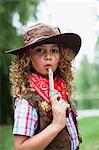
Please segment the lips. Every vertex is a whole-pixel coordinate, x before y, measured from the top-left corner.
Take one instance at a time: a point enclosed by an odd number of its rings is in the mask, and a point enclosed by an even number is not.
[[[48,69],[53,67],[52,66],[51,64],[47,64],[46,66],[45,64],[45,67],[48,71]]]
[[[51,67],[53,65],[50,64],[48,64],[44,66],[48,67]]]

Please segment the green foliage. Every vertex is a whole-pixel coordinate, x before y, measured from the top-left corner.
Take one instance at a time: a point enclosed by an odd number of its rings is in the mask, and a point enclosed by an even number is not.
[[[76,81],[79,87],[79,91],[83,92],[87,92],[86,91],[90,86],[90,82],[89,78],[90,80],[89,75],[90,69],[88,61],[86,56],[84,56],[83,61],[82,59],[81,64],[79,70],[77,70],[77,77]]]
[[[79,93],[79,97],[80,101],[79,99],[78,109],[86,109],[95,108],[99,108],[99,65],[96,63],[89,63],[87,58],[86,56],[82,59],[81,64],[78,70],[77,69],[76,78],[76,83],[77,89]]]
[[[8,66],[10,63],[10,58],[2,51],[1,63],[0,68],[1,72],[0,73],[0,86],[1,84],[0,89],[0,99],[1,97],[0,102],[0,108],[1,106],[0,112],[1,110],[0,115],[0,123],[6,124],[8,122],[9,118],[12,118],[12,104],[10,92],[10,85],[7,83],[9,83],[8,76]]]
[[[98,92],[99,88],[99,78],[98,80],[99,76],[99,65],[94,63],[89,63],[87,59],[87,55],[86,57],[85,55],[81,62],[79,69],[77,70],[76,77],[77,77],[76,79],[76,83],[78,86],[79,90],[81,93],[94,92]]]
[[[33,21],[38,18],[36,17],[37,7],[38,3],[39,5],[40,0],[27,0],[29,1],[25,0],[3,0],[1,1],[0,2],[0,31],[1,34],[0,39],[1,42],[0,49],[4,48],[2,49],[4,50],[8,49],[12,48],[11,49],[17,46],[18,43],[17,40],[19,37],[17,37],[16,30],[15,26],[14,28],[12,22],[13,21],[13,17],[16,12],[18,13],[19,17],[20,20],[19,20],[22,25],[25,25],[26,24],[28,19],[31,18],[32,18]],[[6,41],[6,45],[5,43]]]
[[[21,25],[25,25],[30,18],[32,18],[33,21],[37,19],[36,13],[37,11],[37,7],[41,0],[0,0],[0,108],[0,123],[3,124],[8,123],[9,118],[12,118],[12,99],[10,93],[10,89],[9,78],[8,76],[9,72],[8,68],[13,57],[14,56],[12,56],[5,54],[5,50],[7,50],[15,48],[21,46],[22,40],[20,35],[18,34],[17,33],[17,27],[16,29],[13,25],[13,18],[16,12],[19,16],[19,20]]]
[[[95,63],[89,63],[87,57],[88,56],[84,56],[84,57],[81,62],[80,66],[76,73],[76,86],[79,93],[80,100],[80,104],[81,104],[83,108],[97,108],[97,106],[99,103],[99,65]],[[80,106],[79,108],[81,108]]]

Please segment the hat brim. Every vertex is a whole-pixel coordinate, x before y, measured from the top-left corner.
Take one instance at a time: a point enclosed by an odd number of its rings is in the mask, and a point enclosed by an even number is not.
[[[81,45],[81,39],[79,35],[74,33],[64,33],[62,34],[61,34],[53,36],[43,39],[38,40],[26,46],[25,46],[15,49],[7,51],[6,52],[6,53],[10,53],[16,55],[19,53],[24,51],[28,49],[26,48],[29,48],[37,46],[38,44],[41,45],[39,44],[49,43],[61,45],[66,48],[68,48],[73,51],[73,52],[75,55],[76,56],[80,49]]]

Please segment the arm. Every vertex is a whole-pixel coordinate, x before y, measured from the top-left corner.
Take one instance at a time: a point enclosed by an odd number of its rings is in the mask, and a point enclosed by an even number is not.
[[[15,135],[14,138],[14,140],[15,150],[42,150],[54,139],[61,130],[61,128],[56,126],[54,123],[51,123],[50,125],[38,134],[34,135],[33,137],[29,138],[26,136]]]
[[[15,150],[42,150],[48,146],[48,145],[57,135],[65,126],[66,120],[66,110],[68,106],[63,100],[58,101],[57,98],[58,96],[59,98],[59,95],[55,95],[52,100],[52,106],[53,120],[52,122],[49,126],[39,133],[35,135],[30,138],[27,136],[18,135],[14,135],[14,144]]]

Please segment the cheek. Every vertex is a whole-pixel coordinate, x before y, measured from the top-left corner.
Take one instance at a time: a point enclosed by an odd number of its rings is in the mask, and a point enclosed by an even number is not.
[[[41,62],[42,62],[42,58],[41,58],[37,56],[33,57],[32,56],[32,61],[31,59],[33,67],[35,67],[38,66],[36,67],[40,66]]]
[[[57,65],[60,61],[60,56],[57,56],[54,61],[55,61],[55,62]]]

